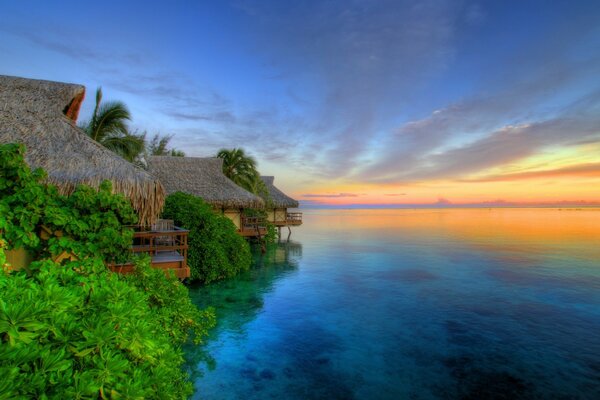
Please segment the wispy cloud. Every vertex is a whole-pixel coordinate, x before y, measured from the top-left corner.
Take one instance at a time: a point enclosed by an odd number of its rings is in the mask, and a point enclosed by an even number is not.
[[[39,47],[62,55],[77,63],[84,64],[86,69],[91,72],[95,80],[107,87],[136,96],[155,105],[155,111],[175,120],[205,120],[229,122],[235,118],[229,109],[229,101],[214,90],[200,85],[192,78],[157,61],[156,56],[137,50],[124,51],[112,46],[102,47],[85,32],[66,31],[62,26],[50,25],[38,30],[12,25],[0,27],[1,31],[24,39]]]
[[[459,180],[463,182],[488,182],[511,181],[536,179],[545,178],[571,177],[576,178],[590,178],[588,177],[600,178],[600,163],[586,163],[578,165],[560,168],[535,171],[526,172],[491,175],[476,178]]]
[[[0,31],[15,36],[23,38],[43,48],[62,54],[71,58],[89,63],[94,63],[98,65],[104,65],[115,62],[133,67],[147,65],[151,62],[151,58],[139,52],[119,52],[87,45],[85,44],[92,42],[90,35],[83,32],[79,32],[75,34],[64,26],[54,25],[45,26],[43,30],[33,30],[28,27],[19,26],[14,24],[4,24],[0,27]],[[67,36],[70,40],[64,40]]]
[[[340,3],[322,2],[298,2],[293,5],[262,7],[253,2],[242,2],[238,7],[248,13],[259,32],[264,32],[260,39],[271,44],[262,51],[291,86],[288,91],[297,98],[307,80],[317,80],[321,85],[313,94],[311,102],[297,102],[311,116],[307,134],[322,144],[316,161],[322,164],[321,172],[328,177],[346,175],[352,172],[377,132],[378,122],[397,112],[384,105],[404,97],[401,103],[405,103],[409,95],[444,67],[453,56],[453,40],[456,22],[461,18],[461,6],[452,1],[399,2],[384,1],[368,4],[357,2]]]
[[[531,122],[522,122],[493,129],[496,125],[507,121],[526,121],[532,119],[524,110],[535,106],[555,86],[548,84],[552,77],[548,76],[544,78],[546,87],[538,82],[512,88],[492,97],[484,98],[479,97],[434,112],[427,118],[405,124],[385,144],[386,152],[382,157],[357,173],[359,178],[382,182],[401,182],[462,176],[529,156],[544,148],[557,145],[576,145],[582,142],[595,142],[600,140],[598,110],[600,106],[600,90],[592,89],[561,109],[555,111],[556,118],[549,118],[545,115],[540,115]],[[592,64],[586,63],[568,74],[572,79],[577,79],[582,73],[592,73]],[[452,145],[452,140],[460,136],[468,142],[460,146]]]
[[[340,198],[359,197],[360,195],[361,194],[349,193],[338,193],[336,194],[303,194],[302,197],[307,198]]]
[[[210,82],[189,68],[187,73],[147,49],[161,50],[151,42],[146,49],[98,40],[99,32],[86,29],[82,24],[48,23],[33,30],[22,18],[0,26],[0,31],[16,36],[43,50],[57,53],[86,70],[93,82],[118,91],[144,106],[147,129],[157,122],[175,135],[172,144],[192,155],[210,155],[222,147],[242,147],[262,161],[301,171],[305,182],[334,178],[343,183],[394,183],[414,186],[435,180],[476,181],[520,180],[554,176],[580,176],[595,173],[591,164],[560,169],[485,176],[486,170],[529,157],[549,148],[599,142],[600,84],[598,77],[600,53],[588,44],[597,37],[597,14],[580,12],[575,19],[568,15],[525,35],[500,39],[502,49],[477,53],[471,46],[489,45],[491,25],[506,29],[488,4],[469,0],[377,1],[314,1],[265,3],[239,0],[231,11],[245,28],[227,30],[234,43],[236,34],[244,34],[244,45],[252,44],[248,65],[263,66],[210,75],[254,82],[240,90],[230,81]],[[194,51],[199,31],[190,26],[190,35],[181,35],[180,47]],[[237,60],[242,49],[217,46],[202,50],[217,53],[233,51]],[[306,194],[306,198],[352,197],[350,193]],[[195,62],[211,63],[211,54],[196,54]],[[252,99],[242,104],[230,94]],[[406,193],[387,193],[388,197],[400,197]],[[306,183],[304,191],[314,191]],[[479,34],[488,36],[480,42]]]
[[[228,123],[232,123],[236,121],[236,118],[231,112],[227,111],[218,112],[210,114],[195,114],[182,112],[172,110],[174,111],[165,111],[165,115],[166,114],[175,119],[186,121],[208,121]]]

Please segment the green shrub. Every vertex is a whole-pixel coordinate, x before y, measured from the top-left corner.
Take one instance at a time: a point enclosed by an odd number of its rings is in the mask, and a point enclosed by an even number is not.
[[[196,344],[200,344],[203,337],[208,336],[208,330],[216,324],[214,310],[211,308],[201,311],[191,302],[188,289],[174,276],[165,277],[164,271],[151,268],[149,257],[144,257],[136,262],[134,274],[124,277],[130,284],[147,293],[149,306],[153,310],[160,325],[177,343],[184,344],[191,337]]]
[[[174,278],[166,278],[162,271],[150,269],[148,257],[137,260],[134,276],[125,277],[109,272],[105,266],[104,261],[126,259],[131,241],[131,232],[120,224],[135,222],[135,215],[125,197],[111,194],[110,183],[103,183],[98,191],[81,186],[70,196],[60,196],[53,185],[43,185],[44,171],[31,171],[23,161],[24,147],[15,145],[0,145],[0,323],[0,398],[54,398],[59,399],[98,398],[186,398],[192,391],[192,386],[182,368],[184,364],[181,347],[191,337],[198,343],[215,323],[214,312],[209,309],[200,312],[191,302],[186,288]],[[35,253],[38,259],[25,271],[9,272],[4,250],[23,247]],[[47,259],[64,251],[75,253],[80,259],[60,265]],[[38,236],[42,225],[54,232],[62,230],[62,236],[54,235],[46,240]]]
[[[0,376],[0,398],[156,398],[185,398],[192,393],[192,386],[182,369],[183,361],[181,346],[186,339],[190,328],[196,328],[197,340],[206,333],[206,329],[214,324],[214,316],[211,311],[200,312],[192,306],[184,286],[174,280],[166,281],[162,272],[149,269],[147,261],[141,263],[137,276],[144,278],[136,283],[107,271],[100,259],[89,258],[60,266],[49,260],[33,262],[30,275],[23,271],[0,274]],[[165,293],[161,291],[171,285]]]
[[[234,276],[240,272],[249,268],[251,264],[251,254],[249,245],[236,231],[235,225],[227,218],[214,212],[211,207],[200,198],[180,192],[167,196],[162,218],[174,220],[175,224],[190,231],[188,239],[189,246],[188,255],[188,265],[191,270],[191,279],[207,283]]]
[[[256,217],[260,218],[264,220],[264,225],[267,231],[266,235],[261,238],[267,245],[274,244],[278,238],[276,228],[272,223],[267,220],[268,214],[266,210],[262,209],[245,209],[244,214],[249,217]]]
[[[40,169],[31,171],[24,160],[25,149],[23,145],[9,144],[0,146],[0,231],[4,231],[9,249],[24,248],[39,258],[56,256],[65,251],[73,254],[80,258],[99,255],[106,261],[125,261],[132,239],[133,232],[124,226],[136,223],[137,218],[129,202],[124,196],[112,193],[112,184],[108,181],[103,182],[97,190],[81,184],[70,196],[60,196],[55,186],[43,184],[46,173]],[[61,236],[53,235],[46,241],[38,235],[43,226],[52,232],[61,232]]]

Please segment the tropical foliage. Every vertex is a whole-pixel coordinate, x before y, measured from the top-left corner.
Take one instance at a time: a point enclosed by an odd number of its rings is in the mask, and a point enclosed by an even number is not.
[[[162,218],[173,219],[175,224],[189,230],[189,236],[188,265],[191,270],[191,279],[207,283],[234,276],[240,272],[249,268],[251,263],[251,252],[248,244],[236,231],[235,225],[228,218],[214,213],[211,207],[200,198],[180,192],[167,196]]]
[[[35,261],[28,272],[0,273],[0,356],[0,398],[51,398],[62,399],[101,398],[147,398],[151,399],[186,398],[192,393],[192,386],[182,368],[184,362],[181,346],[187,339],[190,328],[196,328],[197,340],[215,323],[212,310],[199,311],[191,304],[185,287],[175,280],[166,281],[163,272],[150,269],[146,261],[139,264],[137,277],[144,276],[143,280],[127,280],[107,271],[100,258],[88,258],[61,266],[49,260]],[[172,290],[165,292],[165,286],[171,286]]]
[[[59,399],[106,398],[185,398],[192,393],[192,386],[182,368],[184,362],[181,347],[190,337],[199,342],[215,322],[213,310],[200,311],[191,302],[186,288],[174,278],[168,279],[163,272],[150,268],[148,259],[137,260],[135,277],[123,277],[108,271],[105,266],[105,260],[122,258],[125,243],[130,244],[129,231],[117,229],[117,225],[135,219],[131,207],[122,196],[110,194],[110,185],[105,184],[99,192],[83,187],[69,198],[59,195],[54,187],[41,184],[43,170],[31,171],[23,161],[23,146],[0,145],[0,266],[0,360],[0,398],[54,398]],[[26,270],[14,271],[6,264],[5,249],[23,247],[35,253],[38,259]],[[49,258],[60,251],[74,251],[80,259],[74,261],[66,260],[60,266]],[[42,225],[50,228],[51,236],[44,239],[38,234]]]
[[[169,143],[173,136],[174,135],[168,135],[162,136],[156,133],[151,140],[146,142],[146,151],[148,155],[153,156],[172,156],[183,157],[186,155],[183,151],[173,148],[169,148]]]
[[[11,248],[24,248],[37,257],[56,257],[65,251],[78,257],[99,256],[108,261],[125,261],[132,238],[132,231],[123,226],[135,223],[137,218],[128,200],[123,195],[113,195],[110,181],[103,182],[98,191],[83,185],[79,186],[71,196],[60,196],[54,186],[42,184],[46,173],[40,169],[31,171],[24,161],[24,145],[8,144],[0,147],[0,227]],[[49,233],[44,237],[39,234],[42,229]]]
[[[130,112],[125,104],[118,101],[114,101],[102,103],[102,91],[99,87],[96,92],[96,101],[94,110],[90,120],[80,125],[87,135],[108,149],[118,154],[127,160],[133,162],[143,152],[145,143],[143,135],[138,135],[130,133],[128,127],[128,122],[131,118]]]
[[[244,209],[244,215],[248,217],[256,217],[263,221],[260,226],[264,225],[266,229],[267,233],[260,239],[266,244],[271,244],[275,243],[278,237],[275,225],[268,221],[268,215],[266,209]],[[270,199],[264,198],[265,202],[270,201]]]
[[[266,192],[266,188],[260,177],[257,167],[256,160],[251,156],[247,155],[243,149],[234,148],[233,150],[223,149],[219,150],[217,157],[223,159],[223,173],[226,176],[239,186],[255,194],[263,194]]]

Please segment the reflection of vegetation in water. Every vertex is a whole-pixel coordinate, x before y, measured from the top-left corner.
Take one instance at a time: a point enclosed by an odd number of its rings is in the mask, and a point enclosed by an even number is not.
[[[292,264],[295,269],[297,266],[297,262],[302,256],[302,243],[287,241],[289,242],[280,242],[267,246],[266,252],[263,254],[257,251],[254,252],[254,266],[259,267],[284,264]]]
[[[220,335],[228,333],[239,334],[244,334],[244,326],[253,320],[263,307],[263,297],[272,290],[274,283],[297,270],[298,262],[302,255],[302,244],[295,242],[282,242],[268,245],[263,255],[257,245],[253,250],[253,264],[251,269],[231,279],[206,285],[190,285],[190,296],[196,305],[204,307],[209,306],[214,307],[217,317],[217,328],[213,329],[207,343],[218,341]],[[200,369],[196,367],[200,363],[206,364],[209,369],[215,368],[217,362],[210,355],[203,346],[195,346],[189,345],[186,349],[186,355],[189,370],[195,379]]]

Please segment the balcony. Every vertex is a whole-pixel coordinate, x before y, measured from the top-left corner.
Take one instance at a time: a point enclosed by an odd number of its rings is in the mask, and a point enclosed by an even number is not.
[[[287,225],[296,226],[301,225],[302,223],[302,213],[300,212],[289,212],[287,213],[287,217],[286,219]]]
[[[157,225],[150,227],[143,227],[139,226],[133,227],[134,231],[133,243],[130,251],[135,254],[148,254],[151,258],[151,264],[153,268],[172,271],[177,278],[182,279],[190,277],[190,270],[187,264],[188,238],[189,231],[172,225],[172,221],[161,220]],[[133,264],[129,263],[127,264],[113,264],[109,265],[109,269],[115,272],[126,274],[133,272],[134,268]]]
[[[276,211],[274,214],[274,218],[273,225],[277,227],[292,226],[298,226],[302,224],[302,213],[298,212],[285,212]]]
[[[240,229],[238,229],[238,233],[242,236],[247,237],[254,237],[261,238],[267,234],[267,230],[265,225],[265,221],[263,218],[255,217],[250,217],[242,215],[240,221]]]

